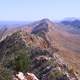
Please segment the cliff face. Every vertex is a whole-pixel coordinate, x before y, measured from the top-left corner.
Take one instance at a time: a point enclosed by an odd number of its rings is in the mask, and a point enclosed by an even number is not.
[[[35,27],[32,31],[32,33],[28,33],[27,31],[22,29],[22,30],[17,31],[11,35],[6,37],[3,41],[0,42],[0,60],[1,68],[4,68],[4,70],[3,69],[0,73],[0,76],[1,80],[12,80],[10,79],[12,75],[13,75],[12,79],[17,78],[14,80],[23,80],[19,75],[21,75],[25,78],[24,80],[34,80],[33,77],[33,75],[31,78],[31,74],[35,75],[37,79],[35,79],[35,80],[39,79],[40,80],[79,80],[77,74],[73,69],[68,66],[68,65],[61,56],[57,54],[59,51],[59,49],[55,46],[54,42],[53,37],[51,37],[52,34],[55,27],[56,26],[52,27],[54,24],[48,20],[46,21],[47,20],[43,20],[41,21],[40,21],[39,25],[36,25],[39,27]],[[6,79],[6,76],[9,76],[10,78]],[[2,74],[4,71],[5,70],[7,71],[3,74]],[[24,72],[19,74],[17,72]],[[28,73],[27,75],[25,74]]]

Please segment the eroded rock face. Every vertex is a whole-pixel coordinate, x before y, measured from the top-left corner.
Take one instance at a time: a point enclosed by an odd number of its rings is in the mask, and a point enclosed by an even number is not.
[[[33,34],[28,34],[27,32],[24,31],[20,32],[20,33],[22,37],[22,38],[27,45],[35,47],[44,48],[48,48],[48,45],[46,41],[42,38],[38,36],[36,36]]]

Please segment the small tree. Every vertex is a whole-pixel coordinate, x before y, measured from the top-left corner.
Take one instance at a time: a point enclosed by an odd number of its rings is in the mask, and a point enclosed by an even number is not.
[[[31,61],[30,62],[30,57],[26,54],[20,54],[16,59],[15,57],[14,65],[15,65],[14,69],[17,71],[21,71],[24,72],[29,69]]]

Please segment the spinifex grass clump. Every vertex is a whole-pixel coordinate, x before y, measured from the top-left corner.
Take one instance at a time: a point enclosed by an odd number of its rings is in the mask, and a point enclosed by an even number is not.
[[[0,80],[11,80],[11,76],[12,76],[9,71],[0,64]]]

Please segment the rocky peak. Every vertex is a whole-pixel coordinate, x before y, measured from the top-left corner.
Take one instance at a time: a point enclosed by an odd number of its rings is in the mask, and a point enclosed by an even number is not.
[[[54,29],[53,24],[54,26],[53,22],[52,22],[48,19],[43,19],[36,23],[37,25],[36,24],[32,31],[32,33],[33,33],[46,32],[50,31],[53,27]]]

